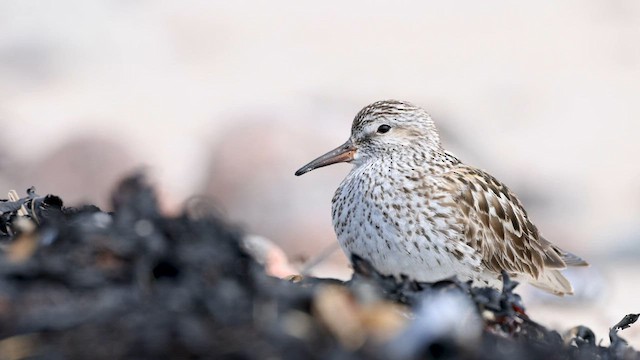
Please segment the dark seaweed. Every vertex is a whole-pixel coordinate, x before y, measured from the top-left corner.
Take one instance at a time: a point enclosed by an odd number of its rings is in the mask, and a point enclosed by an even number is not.
[[[18,358],[163,359],[167,358],[256,359],[364,359],[409,358],[532,359],[616,359],[638,358],[639,354],[617,333],[636,321],[639,314],[630,314],[610,329],[611,347],[599,346],[593,331],[585,327],[575,328],[563,337],[529,319],[519,296],[513,292],[517,285],[503,273],[504,289],[477,288],[450,278],[433,284],[381,275],[364,259],[353,257],[354,277],[346,283],[329,279],[304,278],[297,282],[272,278],[241,248],[242,232],[213,213],[195,218],[188,209],[180,216],[166,216],[159,210],[154,192],[140,174],[122,180],[112,197],[113,213],[106,213],[94,206],[69,208],[56,196],[38,196],[33,188],[19,201],[0,201],[0,232],[4,245],[0,263],[0,358]],[[347,348],[318,316],[315,306],[319,291],[329,285],[346,289],[357,306],[374,300],[406,305],[407,327],[399,334],[384,342],[367,341],[355,348]],[[437,329],[438,322],[427,318],[425,307],[436,306],[443,297],[464,299],[463,304],[482,322],[479,335],[473,343],[455,330],[468,326],[468,318],[448,318],[451,328]],[[290,324],[294,317],[305,331],[292,332]],[[36,230],[17,224],[20,218],[30,219]],[[17,216],[20,208],[27,212],[24,216]]]

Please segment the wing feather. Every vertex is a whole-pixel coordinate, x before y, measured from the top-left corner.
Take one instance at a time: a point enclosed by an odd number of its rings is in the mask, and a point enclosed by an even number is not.
[[[539,281],[546,269],[562,269],[568,266],[581,266],[587,264],[582,259],[555,246],[542,237],[517,198],[506,186],[484,171],[461,164],[459,164],[451,170],[442,174],[441,189],[453,195],[457,202],[464,232],[462,241],[479,252],[483,266],[498,274],[503,270],[513,274],[523,274]]]

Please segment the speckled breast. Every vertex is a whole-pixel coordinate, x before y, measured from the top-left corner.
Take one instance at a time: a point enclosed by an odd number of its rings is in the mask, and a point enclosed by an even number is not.
[[[397,276],[404,274],[419,281],[435,281],[455,275],[464,279],[471,271],[451,253],[450,229],[439,219],[438,206],[426,196],[425,179],[407,169],[386,167],[382,164],[370,164],[354,168],[344,180],[336,192],[332,202],[332,212],[333,222],[339,243],[347,255],[354,253],[371,262],[380,273]]]

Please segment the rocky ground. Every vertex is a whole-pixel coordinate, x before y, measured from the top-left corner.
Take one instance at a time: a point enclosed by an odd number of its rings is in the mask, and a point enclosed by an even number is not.
[[[96,359],[139,358],[293,359],[308,358],[359,359],[469,358],[474,359],[637,359],[640,354],[623,340],[621,331],[637,321],[638,314],[620,314],[621,321],[609,329],[610,347],[598,345],[604,330],[579,326],[564,334],[543,327],[527,316],[525,306],[515,291],[517,284],[505,277],[503,291],[473,287],[453,280],[429,284],[383,277],[362,259],[353,258],[354,276],[348,281],[293,276],[285,280],[268,276],[261,265],[243,250],[243,233],[223,220],[208,199],[193,199],[178,216],[166,216],[158,208],[154,191],[139,174],[123,180],[112,195],[113,213],[107,213],[94,206],[67,208],[58,196],[40,196],[31,188],[25,197],[14,196],[0,203],[0,359],[41,358],[92,358]]]

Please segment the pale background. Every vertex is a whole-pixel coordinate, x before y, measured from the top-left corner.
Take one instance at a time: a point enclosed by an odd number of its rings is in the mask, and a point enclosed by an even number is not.
[[[467,162],[488,170],[516,191],[547,238],[589,260],[594,266],[569,273],[578,296],[556,300],[523,286],[531,316],[560,330],[584,323],[607,341],[607,329],[627,313],[638,312],[640,243],[640,141],[640,2],[632,0],[514,1],[322,1],[164,1],[78,0],[24,1],[0,0],[0,193],[33,185],[42,193],[57,193],[70,205],[92,202],[109,209],[108,194],[118,177],[144,164],[159,188],[166,211],[176,211],[190,194],[209,194],[232,221],[281,245],[293,261],[312,257],[335,240],[330,220],[330,198],[349,166],[337,165],[296,178],[292,174],[299,166],[346,140],[353,116],[361,107],[375,100],[390,98],[408,100],[427,108],[442,131],[446,146]],[[348,277],[348,270],[340,253],[315,269],[318,275]],[[640,348],[640,325],[622,333]]]

